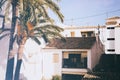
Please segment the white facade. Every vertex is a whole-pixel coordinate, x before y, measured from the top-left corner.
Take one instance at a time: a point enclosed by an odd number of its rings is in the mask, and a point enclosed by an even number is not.
[[[48,48],[44,48],[43,50],[43,54],[44,58],[43,56],[44,65],[43,63],[44,69],[43,68],[44,72],[43,70],[44,75],[43,76],[45,80],[49,80],[53,77],[51,76],[57,75],[62,76],[62,74],[75,74],[80,75],[85,73],[89,71],[87,70],[92,70],[99,61],[100,57],[103,52],[100,48],[100,44],[96,42],[95,43],[91,49],[64,49]],[[73,52],[71,51],[78,52],[83,52],[87,54],[87,68],[64,68],[63,66],[63,62],[62,64],[63,60],[63,52]],[[68,55],[70,53],[65,53]],[[67,57],[69,56],[65,56]],[[49,72],[50,70],[50,74]]]
[[[94,31],[94,34],[96,32],[97,28],[97,26],[83,26],[79,27],[73,26],[68,26],[64,27],[64,32],[61,33],[66,37],[82,37],[81,32],[85,32],[86,30],[86,32],[90,31]],[[74,34],[74,36],[71,36],[72,31]]]
[[[105,23],[109,22],[113,22],[111,21],[115,22],[115,21],[118,23],[114,24],[110,24],[105,26],[80,26],[81,27],[73,26],[67,26],[64,28],[64,32],[61,33],[66,37],[82,37],[82,32],[88,32],[92,31],[94,34],[95,37],[98,33],[98,27],[99,27],[100,34],[99,35],[101,41],[105,47],[105,53],[108,54],[120,54],[120,17],[117,17],[117,19],[113,19],[115,18],[113,17],[111,18],[105,21],[107,22]],[[113,39],[114,37],[115,40],[107,40],[107,38],[112,38]],[[114,29],[106,29],[108,28],[112,28],[110,27],[114,27]],[[108,49],[112,49],[114,51],[108,51]],[[88,37],[87,35],[86,37]]]
[[[105,53],[108,54],[120,54],[119,50],[120,48],[119,47],[120,41],[119,43],[120,39],[120,35],[119,37],[120,31],[120,17],[111,17],[113,18],[108,18],[106,22],[106,33],[107,31],[106,35],[107,33],[106,37],[105,48]]]
[[[93,32],[93,35],[91,35],[92,37],[95,36],[93,37],[97,36],[98,32],[98,28],[99,26],[82,26],[78,27],[74,26],[68,26],[64,27],[64,32],[61,33],[65,36],[63,37],[82,37],[82,34],[80,33],[85,32]],[[105,42],[107,33],[106,32],[106,27],[104,26],[100,26],[99,31],[100,31],[100,32],[99,36],[102,43],[104,44]],[[72,32],[74,32],[74,36],[71,35]],[[86,35],[86,37],[90,37],[88,36]]]
[[[0,63],[0,71],[1,75],[0,76],[0,80],[5,80],[5,75],[6,69],[7,59],[8,55],[7,57],[8,53],[8,49],[9,45],[8,46],[9,42],[9,41],[7,37],[5,38],[0,41],[0,46],[1,44],[0,49],[0,60],[1,58]]]
[[[116,27],[115,30],[115,52],[116,54],[120,54],[120,26],[118,27]]]
[[[87,69],[74,69],[62,68],[62,52],[65,51],[86,51],[87,53],[87,68],[91,69],[98,63],[100,56],[103,51],[98,46],[96,42],[93,47],[90,49],[61,49],[49,48],[43,48],[44,46],[44,41],[42,46],[38,46],[35,42],[31,41],[29,41],[25,44],[29,44],[28,45],[25,51],[24,57],[24,61],[22,65],[21,74],[24,74],[24,78],[25,77],[29,80],[41,80],[43,79],[48,80],[52,79],[52,76],[57,75],[62,76],[62,73],[66,73],[68,74],[72,73],[79,74],[81,72],[87,72]],[[115,28],[115,30],[113,31],[106,31],[106,27],[104,26],[100,26],[99,30],[100,32],[100,39],[104,46],[106,47],[105,50],[108,48],[115,48],[115,52],[116,54],[120,54],[120,20],[118,20],[118,24],[114,26]],[[98,26],[93,26],[81,27],[77,27],[71,26],[73,27],[65,27],[63,32],[61,33],[66,37],[71,37],[72,34],[72,37],[82,37],[83,35],[82,36],[81,32],[93,32],[93,35],[90,36],[97,36],[98,32]],[[3,59],[0,62],[0,70],[1,74],[0,76],[0,80],[4,80],[6,68],[8,51],[8,45],[9,43],[8,38],[6,38],[0,41],[0,45],[3,45],[1,46],[0,47],[0,59]],[[108,37],[111,36],[111,37],[116,39],[115,40],[114,42],[109,42],[107,41],[107,37]],[[87,37],[88,37],[88,35],[84,35]]]

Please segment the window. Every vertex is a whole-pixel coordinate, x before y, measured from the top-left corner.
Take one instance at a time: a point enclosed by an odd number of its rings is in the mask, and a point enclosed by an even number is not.
[[[86,34],[84,33],[80,34],[83,36],[81,37],[86,37]]]
[[[115,38],[107,38],[107,40],[115,40]]]
[[[112,52],[116,51],[114,50],[116,49],[107,49],[107,51]]]
[[[115,29],[115,27],[107,27],[107,29]]]
[[[94,37],[95,35],[96,34],[92,31],[87,31],[85,32],[81,32],[82,37]]]
[[[71,37],[75,37],[75,32],[71,32]]]
[[[54,63],[58,63],[59,61],[59,55],[58,54],[54,54],[53,57],[53,61]]]
[[[63,60],[62,58],[63,62],[63,66],[62,64],[63,68],[87,68],[87,52],[71,51],[69,52],[63,52]]]

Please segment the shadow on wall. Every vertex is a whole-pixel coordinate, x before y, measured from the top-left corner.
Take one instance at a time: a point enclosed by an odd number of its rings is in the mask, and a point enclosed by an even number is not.
[[[25,74],[20,74],[20,79],[18,80],[27,80],[27,78],[23,75]]]
[[[102,54],[100,58],[99,64],[95,66],[96,67],[92,70],[94,71],[107,72],[120,72],[120,54]]]

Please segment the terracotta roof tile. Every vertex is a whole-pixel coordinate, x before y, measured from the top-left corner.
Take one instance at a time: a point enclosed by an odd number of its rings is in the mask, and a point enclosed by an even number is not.
[[[119,16],[115,16],[107,19],[108,20],[120,19],[120,17]]]
[[[54,47],[60,49],[90,49],[93,45],[95,43],[96,39],[95,37],[68,37],[67,36],[66,41],[62,41],[61,39],[56,38],[51,41],[47,46],[52,47]]]

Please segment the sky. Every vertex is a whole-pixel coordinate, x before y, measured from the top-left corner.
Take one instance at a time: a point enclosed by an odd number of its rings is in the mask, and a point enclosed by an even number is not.
[[[85,26],[90,26],[99,25],[97,24],[101,25],[105,25],[105,20],[110,17],[116,16],[120,16],[120,0],[61,0],[58,5],[59,5],[61,11],[64,16],[64,23],[62,24],[69,25]],[[53,18],[55,19],[58,24],[59,22],[60,21],[56,18]]]
[[[120,16],[120,0],[61,0],[58,4],[58,5],[60,8],[60,10],[64,16],[64,23],[62,24],[69,25],[85,26],[95,26],[99,24],[100,25],[105,25],[105,22],[107,18],[115,16]],[[50,14],[54,19],[56,22],[57,23],[61,24],[60,22],[56,16],[56,15],[51,12]]]

